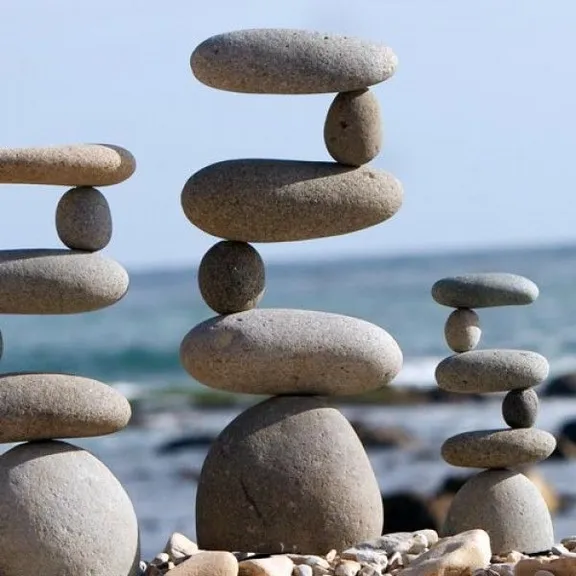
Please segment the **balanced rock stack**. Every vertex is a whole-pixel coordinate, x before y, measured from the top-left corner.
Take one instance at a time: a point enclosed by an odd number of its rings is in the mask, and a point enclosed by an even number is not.
[[[131,416],[129,401],[111,387],[89,378],[68,374],[23,372],[0,375],[0,443],[24,442],[0,456],[0,571],[3,576],[21,576],[26,574],[61,575],[130,576],[138,574],[139,544],[137,520],[131,503],[123,488],[106,466],[88,452],[72,444],[56,440],[110,434],[125,427]],[[10,314],[67,314],[91,311],[112,305],[123,297],[128,288],[128,274],[119,264],[94,252],[106,247],[113,231],[110,211],[105,197],[94,187],[121,183],[135,171],[135,161],[129,152],[119,147],[104,145],[80,145],[76,146],[0,150],[0,183],[74,186],[63,195],[56,210],[56,226],[59,237],[69,249],[46,249],[0,251],[0,312]]]
[[[484,393],[507,392],[502,405],[503,418],[510,428],[467,432],[447,439],[442,447],[442,456],[450,465],[488,469],[470,479],[455,496],[443,529],[446,536],[477,528],[485,529],[490,536],[493,551],[497,554],[515,550],[530,554],[549,550],[554,543],[552,525],[548,509],[538,489],[518,469],[548,458],[556,447],[555,438],[547,432],[532,427],[537,417],[538,398],[533,388],[545,380],[549,370],[548,361],[542,356],[531,351],[499,349],[475,350],[480,338],[479,320],[474,308],[532,304],[539,295],[538,286],[524,277],[503,273],[486,273],[444,278],[433,285],[432,294],[436,302],[456,309],[448,318],[445,328],[446,343],[457,353],[440,362],[436,370],[436,381],[443,390],[459,393]]]
[[[182,191],[182,207],[187,218],[203,231],[224,239],[208,251],[199,268],[200,291],[208,305],[219,314],[190,330],[180,348],[181,363],[192,376],[207,386],[234,392],[274,396],[244,412],[221,433],[206,457],[198,487],[196,512],[198,545],[204,549],[275,553],[281,552],[324,553],[334,548],[342,549],[381,534],[383,519],[381,494],[365,451],[348,421],[321,397],[359,393],[387,385],[401,369],[402,354],[395,340],[384,330],[363,320],[331,313],[284,309],[255,309],[266,287],[263,261],[250,242],[284,242],[339,235],[371,226],[390,218],[402,205],[402,187],[393,176],[365,165],[380,149],[380,121],[377,103],[367,86],[386,80],[394,71],[397,59],[388,48],[349,38],[281,28],[232,32],[212,37],[198,46],[191,57],[191,69],[201,82],[219,89],[246,93],[297,94],[339,92],[326,117],[325,140],[337,163],[262,159],[224,161],[204,168],[190,178]]]

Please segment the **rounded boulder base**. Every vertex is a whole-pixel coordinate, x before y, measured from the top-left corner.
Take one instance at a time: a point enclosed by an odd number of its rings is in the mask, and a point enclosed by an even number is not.
[[[219,314],[227,314],[249,310],[255,308],[263,296],[265,288],[265,271],[264,264],[260,255],[252,246],[243,242],[223,241],[214,245],[204,256],[200,264],[198,274],[198,282],[201,294],[207,305]]]
[[[482,529],[489,533],[493,555],[503,554],[513,550],[528,554],[540,553],[549,550],[554,544],[553,526],[547,506],[540,492],[532,482],[523,474],[507,470],[487,470],[473,477],[460,489],[454,498],[442,530],[441,536],[450,536],[474,529]]]
[[[504,398],[502,406],[502,414],[505,421],[511,428],[531,428],[535,423],[538,412],[539,400],[536,391],[532,388],[511,390]]]
[[[481,337],[481,329],[478,314],[474,311],[470,309],[457,309],[450,314],[446,322],[444,330],[445,338],[448,345],[454,352],[460,353],[470,351],[477,347]]]
[[[45,576],[136,576],[139,572],[139,536],[136,516],[129,498],[120,484],[106,466],[88,452],[67,443],[48,441],[22,444],[0,456],[0,549],[10,552],[0,554],[0,573],[4,576],[22,576],[34,574]]]
[[[351,426],[341,413],[317,397],[274,397],[248,409],[225,428],[211,448],[203,466],[197,492],[196,509],[196,529],[199,547],[203,549],[282,553],[324,554],[334,548],[342,551],[356,543],[380,537],[383,521],[382,500],[378,484],[363,446]]]
[[[369,162],[377,156],[382,146],[382,132],[379,102],[371,91],[366,89],[358,91],[341,93],[336,96],[329,109],[324,127],[324,140],[328,151],[334,160],[342,164],[354,166],[360,166]]]

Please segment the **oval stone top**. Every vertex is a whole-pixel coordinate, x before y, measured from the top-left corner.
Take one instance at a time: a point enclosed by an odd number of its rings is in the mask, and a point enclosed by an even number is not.
[[[186,182],[181,196],[182,208],[187,218],[197,227],[209,234],[229,240],[249,242],[272,242],[295,241],[341,235],[376,225],[392,217],[402,207],[403,191],[400,182],[391,175],[368,166],[352,168],[329,162],[318,162],[252,159],[219,162],[201,169]]]
[[[120,264],[99,254],[61,249],[20,249],[0,251],[0,313],[9,314],[70,314],[97,310],[112,305],[122,298],[128,290],[129,282],[128,274]]]
[[[456,308],[477,308],[522,305],[527,305],[532,303],[538,298],[539,290],[536,284],[530,280],[522,276],[506,273],[475,273],[441,279],[432,286],[432,297],[438,304]]]
[[[233,92],[268,94],[303,94],[344,92],[362,89],[386,80],[394,74],[397,64],[397,58],[391,49],[382,45],[351,37],[294,29],[250,29],[230,32],[214,36],[204,41],[194,50],[190,61],[192,70],[197,79],[210,87]]]
[[[128,424],[131,416],[130,404],[125,397],[111,387],[92,379],[66,374],[42,373],[13,373],[0,375],[0,443],[7,443],[38,440],[89,437],[109,434],[122,429]]]
[[[127,150],[118,146],[107,144],[80,144],[75,145],[22,148],[0,148],[0,184],[12,183],[75,186],[103,186],[117,184],[126,180],[135,172],[136,164],[133,155]]]
[[[442,389],[450,392],[463,393],[483,393],[504,392],[515,389],[534,387],[541,383],[547,378],[549,371],[549,364],[545,357],[535,352],[521,350],[503,349],[484,349],[470,351],[448,357],[441,361],[436,368],[435,375],[438,386]]]
[[[194,327],[185,337],[180,348],[180,359],[185,369],[201,383],[213,388],[242,393],[271,395],[292,394],[333,395],[349,395],[358,394],[387,385],[400,371],[402,364],[402,353],[396,341],[382,328],[360,319],[330,313],[290,309],[254,309],[244,312],[212,318]]]

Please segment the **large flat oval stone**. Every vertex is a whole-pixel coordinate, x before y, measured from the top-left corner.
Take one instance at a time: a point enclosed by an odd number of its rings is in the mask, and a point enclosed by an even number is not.
[[[246,93],[287,94],[303,94],[341,92],[357,90],[385,81],[394,74],[397,64],[397,58],[390,48],[355,38],[309,31],[288,29],[253,29],[230,32],[214,36],[201,43],[194,51],[191,57],[191,67],[196,78],[205,84],[218,89]]]
[[[539,295],[539,290],[536,284],[527,278],[518,275],[506,273],[477,273],[445,278],[438,281],[432,286],[432,296],[437,303],[454,308],[476,308],[521,305],[527,305],[533,303]]]
[[[35,373],[0,374],[0,442],[4,443],[59,438],[69,438],[98,436],[112,433],[122,429],[128,424],[131,414],[130,404],[121,394],[109,386],[91,379],[67,374]]]
[[[134,173],[136,166],[135,159],[129,151],[121,147],[107,144],[81,144],[62,146],[0,149],[0,183],[10,183],[76,186],[101,186],[117,184],[127,179]]]
[[[455,466],[478,468],[509,468],[529,464],[533,464],[549,457],[556,447],[556,441],[553,435],[545,431],[534,428],[485,430],[461,433],[446,440],[441,449],[443,459],[448,463]]]
[[[435,375],[438,386],[442,389],[450,392],[465,393],[482,393],[503,392],[515,389],[526,388],[538,385],[547,378],[549,371],[549,365],[545,357],[535,352],[521,350],[503,349],[486,349],[482,350],[474,350],[451,356],[441,361],[436,368]]]
[[[245,312],[212,318],[198,325],[187,334],[181,344],[180,357],[184,368],[201,383],[214,388],[241,393],[262,394],[300,394],[341,395],[358,394],[387,385],[400,371],[402,364],[402,353],[395,340],[382,328],[357,318],[322,312],[287,309],[254,309]]]
[[[92,311],[112,305],[121,299],[128,290],[129,282],[128,274],[120,264],[97,253],[78,252],[62,249],[23,249],[0,251],[0,313],[9,314],[71,314]]]
[[[248,159],[219,162],[209,166],[194,174],[187,182],[182,192],[181,201],[185,215],[195,226],[212,235],[230,240],[250,242],[272,242],[295,241],[346,234],[378,224],[392,217],[401,207],[403,196],[402,185],[391,174],[368,167],[352,168],[333,163],[278,160]]]

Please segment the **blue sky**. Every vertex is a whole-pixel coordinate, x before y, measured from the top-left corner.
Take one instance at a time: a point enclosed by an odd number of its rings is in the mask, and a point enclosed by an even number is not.
[[[383,110],[385,144],[374,164],[395,174],[405,185],[405,205],[391,221],[368,230],[336,238],[256,246],[267,260],[334,256],[353,253],[393,254],[401,252],[489,245],[576,241],[576,208],[574,174],[576,147],[576,82],[574,74],[576,3],[570,0],[471,0],[295,0],[274,2],[263,0],[204,2],[187,1],[31,0],[3,3],[0,25],[0,70],[2,81],[0,147],[109,141],[129,148],[138,160],[138,171],[127,183],[102,189],[112,206],[115,227],[113,239],[106,252],[132,269],[195,264],[216,240],[191,226],[180,210],[180,192],[187,178],[205,165],[228,158],[259,157],[329,160],[322,138],[323,121],[333,95],[297,96],[256,96],[221,92],[204,86],[193,78],[188,61],[195,46],[211,35],[236,29],[259,27],[291,27],[355,35],[389,44],[401,60],[394,78],[374,88]],[[0,243],[3,248],[59,246],[54,227],[54,210],[63,188],[5,185],[0,213]]]

